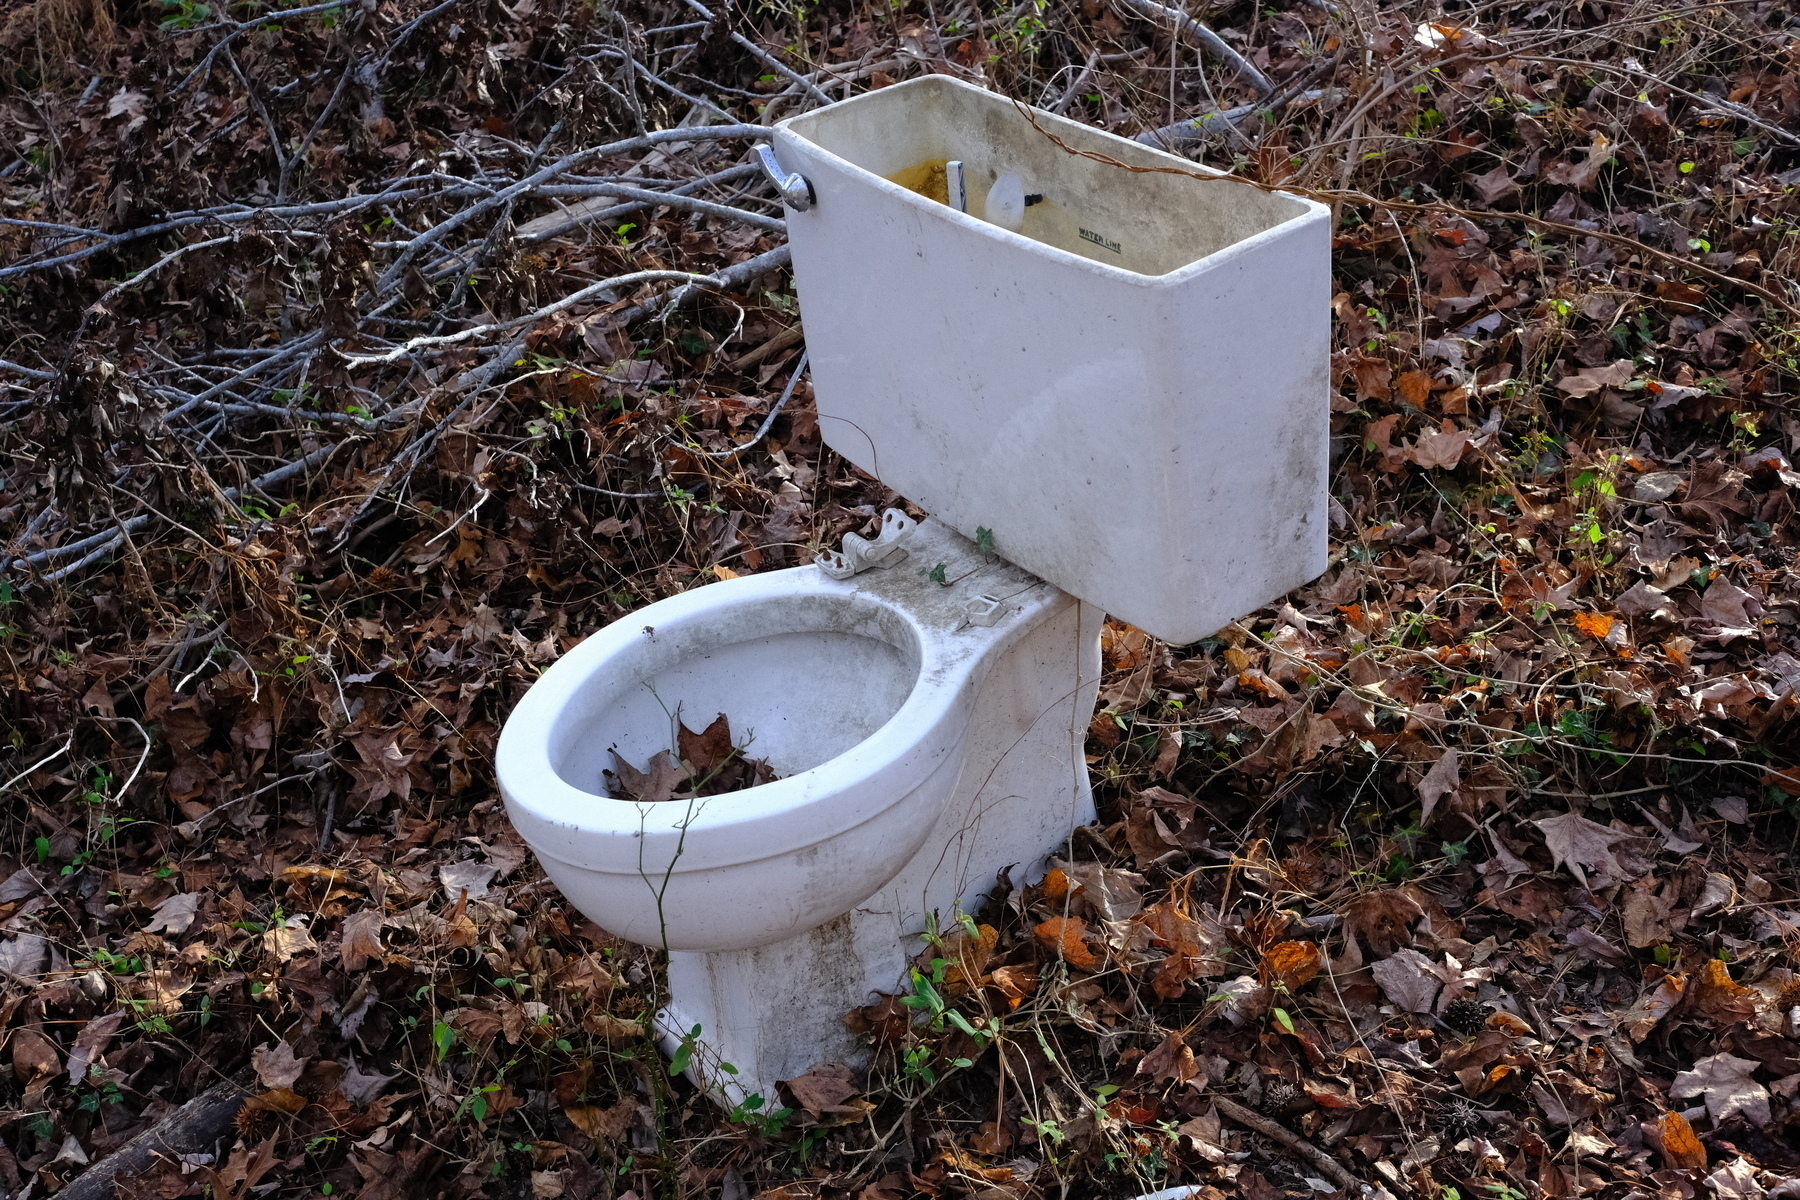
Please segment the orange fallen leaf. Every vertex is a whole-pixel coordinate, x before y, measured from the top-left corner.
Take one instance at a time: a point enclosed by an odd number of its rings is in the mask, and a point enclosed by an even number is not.
[[[1573,624],[1584,634],[1597,640],[1603,640],[1610,634],[1617,620],[1610,615],[1599,613],[1577,612],[1572,616]]]
[[[1657,1123],[1661,1152],[1668,1167],[1679,1170],[1704,1168],[1708,1161],[1707,1150],[1694,1133],[1690,1124],[1680,1113],[1671,1112],[1664,1115]]]
[[[1516,1015],[1502,1011],[1497,1011],[1490,1014],[1486,1020],[1485,1026],[1511,1036],[1531,1036],[1534,1032],[1530,1025]]]
[[[1088,947],[1083,939],[1087,931],[1084,923],[1075,918],[1053,917],[1034,927],[1034,933],[1040,941],[1053,948],[1067,961],[1078,968],[1089,971],[1098,970],[1101,964],[1092,949]]]
[[[941,1162],[952,1170],[992,1184],[1005,1184],[1013,1178],[1013,1169],[1005,1167],[988,1167],[958,1148],[953,1147],[947,1152],[939,1155],[934,1161]]]
[[[1057,900],[1067,897],[1069,890],[1069,881],[1067,875],[1059,868],[1052,868],[1046,875],[1042,883],[1043,894],[1046,899]]]
[[[1754,990],[1732,980],[1725,963],[1717,958],[1708,959],[1696,978],[1689,992],[1691,1008],[1696,1014],[1721,1023],[1729,1023],[1754,1017],[1761,996]]]
[[[1303,986],[1318,974],[1323,965],[1323,957],[1316,944],[1299,941],[1285,941],[1274,946],[1264,955],[1260,968],[1263,983],[1270,985],[1278,983],[1291,991]]]
[[[246,1102],[246,1107],[252,1110],[290,1114],[299,1112],[307,1107],[308,1101],[291,1088],[281,1087],[250,1097]]]

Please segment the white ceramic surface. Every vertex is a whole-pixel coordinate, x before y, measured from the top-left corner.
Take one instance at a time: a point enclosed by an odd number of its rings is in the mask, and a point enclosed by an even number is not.
[[[737,951],[793,938],[846,913],[890,881],[924,844],[954,790],[972,731],[983,723],[974,702],[985,675],[1010,644],[1074,601],[1008,562],[986,559],[956,534],[928,520],[914,534],[907,562],[839,582],[809,566],[711,584],[649,606],[591,636],[552,666],[516,707],[501,735],[495,764],[510,818],[567,898],[598,925],[628,940],[674,951]],[[698,730],[724,712],[751,757],[766,758],[783,778],[760,787],[700,800],[638,803],[608,797],[602,778],[614,748],[636,768],[673,743],[674,716]],[[968,624],[962,607],[982,592],[1003,598],[1008,617],[990,628]],[[925,578],[942,562],[952,587]]]
[[[860,1065],[868,1055],[841,1022],[847,1012],[901,988],[909,957],[923,948],[918,936],[934,917],[940,929],[950,928],[958,912],[974,914],[1004,869],[1015,886],[1042,878],[1046,859],[1095,814],[1083,750],[1099,682],[1099,610],[1058,593],[1062,601],[1037,618],[993,662],[975,696],[963,765],[953,794],[905,867],[864,901],[806,933],[774,944],[727,953],[669,955],[670,1003],[657,1018],[668,1046],[698,1025],[702,1030],[690,1072],[698,1083],[733,1104],[754,1093],[774,1103],[774,1085],[827,1060]]]
[[[1329,211],[1319,204],[1235,182],[1194,180],[1208,169],[1036,109],[1029,119],[1009,100],[939,74],[891,86],[781,122],[774,139],[783,166],[809,179],[817,204],[786,214],[823,438],[836,450],[967,537],[990,528],[998,553],[1072,594],[1175,644],[1192,643],[1325,569],[1328,432]],[[964,161],[970,213],[958,212],[884,178],[944,158]],[[1008,172],[1045,200],[1028,208],[1018,234],[982,220],[987,189]],[[1063,144],[1152,172],[1136,173],[1063,150]]]

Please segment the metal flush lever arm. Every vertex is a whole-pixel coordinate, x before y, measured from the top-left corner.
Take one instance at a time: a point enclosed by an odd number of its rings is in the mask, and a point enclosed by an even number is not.
[[[813,207],[816,198],[811,184],[803,175],[786,171],[777,159],[771,146],[765,143],[757,143],[755,150],[765,174],[773,182],[786,206],[797,211],[806,211]]]
[[[884,511],[880,533],[872,541],[853,533],[845,535],[841,553],[822,551],[814,559],[822,573],[833,579],[848,579],[865,570],[876,567],[891,567],[908,557],[902,544],[917,526],[915,522],[897,508]]]

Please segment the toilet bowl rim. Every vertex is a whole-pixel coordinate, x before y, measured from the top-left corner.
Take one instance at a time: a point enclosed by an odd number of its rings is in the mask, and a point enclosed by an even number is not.
[[[562,847],[554,856],[575,866],[608,871],[600,862],[617,859],[617,870],[635,874],[643,860],[685,871],[757,860],[820,842],[855,828],[905,798],[959,745],[973,700],[972,682],[983,664],[1067,597],[1049,587],[993,628],[945,632],[922,621],[907,606],[853,581],[834,581],[810,566],[721,581],[654,603],[600,630],[552,665],[519,703],[503,727],[496,755],[497,773],[512,819],[527,841]],[[634,643],[643,630],[717,613],[724,605],[741,606],[811,595],[882,608],[904,622],[918,651],[917,677],[900,706],[886,721],[849,750],[792,776],[700,805],[672,802],[648,805],[597,795],[570,784],[551,766],[555,716],[576,690]],[[578,843],[585,852],[572,856],[567,850]]]

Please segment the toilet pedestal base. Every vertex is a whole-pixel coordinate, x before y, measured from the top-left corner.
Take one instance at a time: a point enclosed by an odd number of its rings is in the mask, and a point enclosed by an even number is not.
[[[923,847],[890,883],[850,912],[793,939],[748,950],[711,953],[671,952],[668,965],[669,1003],[656,1017],[665,1050],[691,1037],[690,1077],[727,1105],[760,1094],[766,1112],[778,1107],[774,1085],[829,1061],[861,1066],[868,1055],[841,1023],[847,1012],[901,989],[908,961],[917,952],[930,915],[947,931],[961,912],[974,912],[1005,868],[1016,886],[1041,877],[1046,859],[1061,848],[1073,829],[1095,818],[1083,747],[1099,684],[1100,610],[1069,597],[1067,605],[1020,639],[995,664],[978,697],[968,735],[971,740],[957,788]]]

